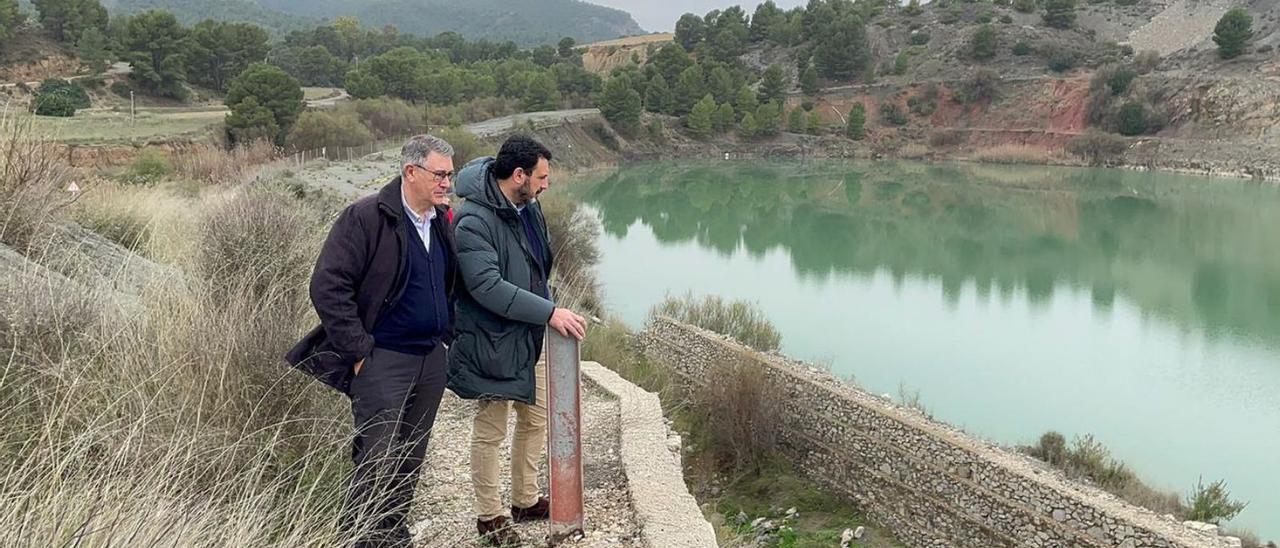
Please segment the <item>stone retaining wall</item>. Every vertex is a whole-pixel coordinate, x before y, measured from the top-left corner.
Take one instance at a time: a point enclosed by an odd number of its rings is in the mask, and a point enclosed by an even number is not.
[[[1073,482],[1038,461],[979,440],[843,382],[822,370],[777,356],[758,353],[724,337],[667,319],[655,319],[638,338],[649,357],[670,367],[687,389],[712,381],[733,363],[762,368],[784,407],[783,451],[811,478],[856,501],[865,512],[911,546],[988,548],[995,547],[1239,547],[1239,540],[1200,531],[1126,503],[1101,490]]]

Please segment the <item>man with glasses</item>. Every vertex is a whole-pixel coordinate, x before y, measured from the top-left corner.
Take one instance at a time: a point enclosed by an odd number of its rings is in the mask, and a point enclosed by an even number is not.
[[[548,519],[550,500],[539,495],[538,476],[547,436],[546,365],[540,358],[547,326],[567,337],[584,338],[587,323],[580,315],[556,305],[549,284],[553,262],[552,247],[537,196],[550,187],[550,151],[530,137],[514,136],[505,141],[495,158],[481,158],[468,163],[458,176],[458,195],[465,199],[454,222],[462,287],[459,292],[457,338],[449,354],[449,389],[462,398],[477,400],[471,451],[471,462],[478,532],[487,545],[518,546],[523,542],[510,523]],[[499,448],[506,437],[509,411],[513,406],[517,414],[511,452],[511,520],[500,499]]]
[[[443,140],[427,134],[410,138],[401,149],[400,174],[375,195],[365,197],[348,206],[336,220],[318,257],[309,292],[321,323],[286,356],[290,363],[350,396],[356,431],[353,447],[354,471],[340,525],[358,547],[411,546],[412,540],[407,521],[419,469],[446,382],[446,343],[452,339],[454,290],[457,267],[455,247],[447,218],[453,174],[452,147]]]

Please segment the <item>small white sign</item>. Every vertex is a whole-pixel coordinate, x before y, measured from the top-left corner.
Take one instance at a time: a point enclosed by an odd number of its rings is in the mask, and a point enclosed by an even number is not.
[[[67,187],[67,192],[72,193],[79,193],[81,190],[78,184],[74,181]]]

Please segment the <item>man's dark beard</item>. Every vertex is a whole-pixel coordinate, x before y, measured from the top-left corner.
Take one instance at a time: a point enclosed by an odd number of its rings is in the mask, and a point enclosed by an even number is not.
[[[532,180],[530,179],[524,184],[517,188],[517,194],[521,205],[530,203],[536,196],[532,189]]]

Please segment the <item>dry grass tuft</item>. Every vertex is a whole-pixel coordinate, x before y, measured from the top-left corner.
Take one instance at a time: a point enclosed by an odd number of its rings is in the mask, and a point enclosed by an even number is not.
[[[208,192],[181,211],[191,224],[178,231],[167,227],[168,219],[147,218],[149,213],[170,209],[169,197],[129,212],[139,226],[157,226],[151,237],[186,241],[169,246],[201,250],[197,258],[175,263],[184,276],[155,278],[134,296],[116,294],[109,282],[96,287],[70,280],[8,250],[2,275],[6,290],[0,321],[0,457],[7,473],[0,475],[0,546],[330,546],[346,544],[348,538],[336,530],[336,516],[349,474],[349,426],[342,398],[283,365],[281,354],[314,320],[304,291],[311,260],[325,229],[325,214],[287,196],[264,190],[226,194]],[[112,189],[111,201],[121,203],[155,190]],[[4,213],[31,203],[22,192],[7,194]]]
[[[1006,164],[1045,164],[1056,158],[1053,152],[1045,148],[1027,145],[1005,144],[976,150],[971,158],[980,162]]]
[[[279,150],[266,140],[256,140],[228,149],[212,140],[197,143],[174,155],[172,161],[175,168],[182,175],[205,183],[234,184],[249,182],[260,170],[262,165],[279,157]]]
[[[555,273],[558,302],[581,313],[586,313],[598,316],[603,314],[603,308],[594,271],[600,257],[597,241],[601,230],[598,221],[574,200],[549,194],[546,199],[540,199],[555,257]]]
[[[69,204],[72,197],[65,190],[70,180],[70,171],[61,160],[50,143],[32,133],[30,120],[0,113],[0,243],[21,251],[28,248],[51,220],[55,212]]]
[[[684,297],[678,298],[669,296],[650,311],[650,316],[664,316],[728,336],[746,345],[761,351],[770,351],[779,349],[781,336],[760,310],[750,303],[743,301],[727,302],[717,296],[705,296],[700,299],[686,293]]]

